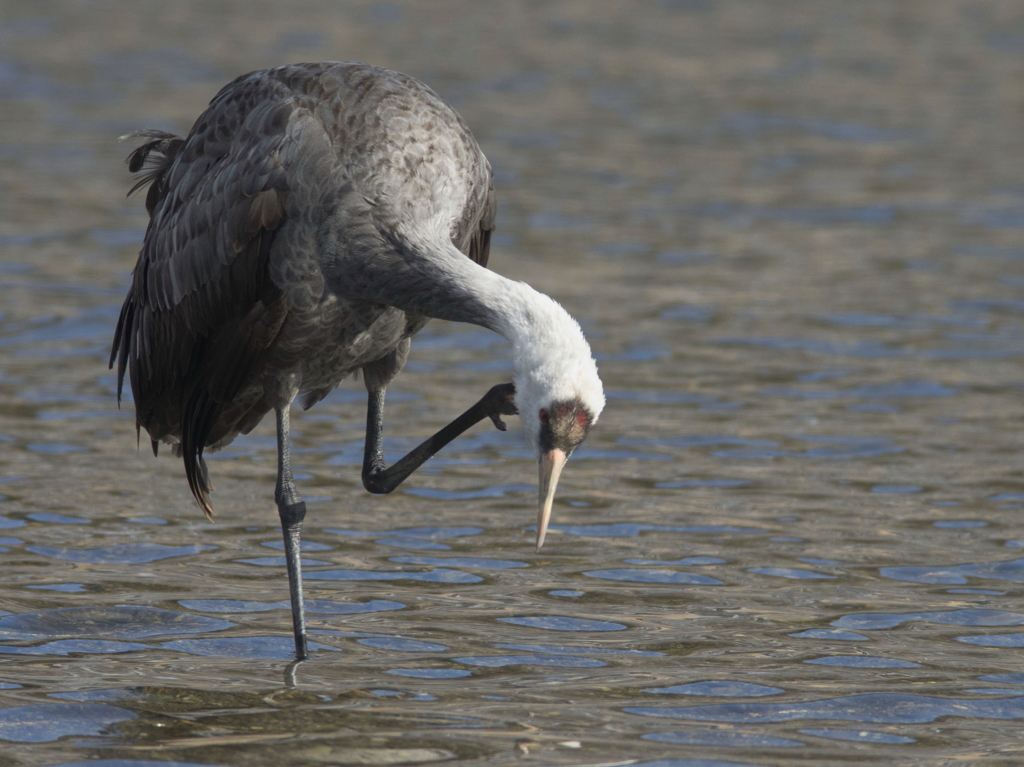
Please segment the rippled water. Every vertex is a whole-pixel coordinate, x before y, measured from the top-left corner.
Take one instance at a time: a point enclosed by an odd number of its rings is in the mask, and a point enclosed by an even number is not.
[[[10,0],[0,7],[0,764],[25,765],[514,763],[710,765],[1013,763],[1020,758],[1024,687],[1019,648],[1024,647],[1024,478],[1020,465],[1024,340],[1024,133],[1020,132],[1024,19],[1011,4],[665,1],[638,3],[143,3]],[[293,421],[298,482],[310,503],[304,551],[314,658],[293,667],[286,580],[273,502],[274,426],[266,423],[210,460],[219,520],[209,525],[191,501],[179,461],[136,450],[131,407],[118,411],[105,355],[145,224],[142,200],[123,198],[129,184],[117,135],[147,126],[184,131],[217,88],[237,73],[272,64],[332,57],[389,65],[429,81],[464,114],[493,163],[502,207],[491,266],[561,299],[590,335],[609,394],[608,410],[564,474],[552,531],[540,556],[532,551],[536,467],[520,434],[478,428],[432,460],[391,497],[370,497],[358,481],[366,394],[352,381]],[[421,333],[388,401],[388,455],[397,457],[510,374],[508,346],[489,331],[436,322]]]

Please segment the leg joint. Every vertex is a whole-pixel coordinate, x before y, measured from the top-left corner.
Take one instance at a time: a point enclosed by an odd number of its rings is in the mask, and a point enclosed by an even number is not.
[[[303,520],[306,512],[306,505],[304,501],[300,501],[292,504],[284,503],[278,504],[279,515],[284,529],[287,530],[301,526]]]

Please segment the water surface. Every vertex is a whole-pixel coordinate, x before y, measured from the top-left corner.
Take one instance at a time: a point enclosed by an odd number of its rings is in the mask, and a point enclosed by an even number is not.
[[[1024,713],[1021,441],[1024,278],[1020,109],[1022,18],[1001,3],[749,3],[730,0],[652,0],[646,4],[326,2],[45,3],[13,0],[0,7],[0,692],[0,754],[16,765],[524,764],[759,765],[974,763],[1018,753]],[[562,300],[591,339],[609,395],[607,411],[565,471],[546,548],[533,552],[536,465],[514,418],[507,434],[482,425],[451,445],[389,497],[370,497],[359,484],[366,393],[351,380],[310,411],[293,414],[295,474],[310,503],[304,550],[313,659],[290,667],[290,615],[274,503],[274,426],[267,422],[210,460],[218,522],[209,524],[191,501],[178,459],[137,449],[130,396],[118,407],[106,353],[146,222],[142,197],[129,198],[121,135],[146,126],[184,132],[218,88],[240,72],[283,62],[332,58],[372,61],[424,78],[462,112],[494,165],[500,211],[490,266]],[[511,374],[508,344],[486,329],[433,322],[417,337],[407,369],[389,390],[385,452],[393,460]]]

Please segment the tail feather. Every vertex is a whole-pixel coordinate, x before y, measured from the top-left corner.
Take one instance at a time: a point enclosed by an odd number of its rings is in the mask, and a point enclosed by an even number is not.
[[[203,450],[212,427],[220,414],[221,406],[211,399],[203,389],[197,388],[190,398],[183,412],[181,450],[186,476],[190,489],[207,518],[212,521],[214,517],[214,510],[210,500],[211,486],[203,455]]]
[[[142,174],[128,192],[129,197],[144,186],[151,185],[146,200],[147,211],[152,214],[157,202],[166,194],[165,176],[185,144],[185,139],[170,133],[153,129],[147,129],[133,132],[121,137],[121,140],[140,137],[152,139],[139,146],[130,153],[126,161],[130,172]]]

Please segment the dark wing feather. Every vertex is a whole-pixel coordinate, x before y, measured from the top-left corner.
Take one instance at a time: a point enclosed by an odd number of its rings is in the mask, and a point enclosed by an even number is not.
[[[478,228],[474,232],[470,241],[468,256],[474,261],[482,266],[487,266],[489,258],[491,236],[496,226],[497,204],[496,197],[492,182],[489,186],[484,208]]]
[[[238,395],[253,386],[261,354],[271,345],[288,312],[281,287],[275,284],[267,267],[275,240],[287,222],[288,178],[282,157],[297,155],[294,145],[317,128],[300,96],[279,80],[258,73],[229,83],[214,99],[185,139],[155,131],[142,134],[151,139],[130,153],[129,169],[144,174],[133,190],[148,183],[147,207],[151,218],[129,290],[118,321],[110,361],[117,364],[119,398],[126,369],[131,378],[138,427],[145,427],[153,440],[179,440],[191,490],[208,516],[212,515],[202,458],[203,449],[217,440],[218,419]],[[317,73],[303,70],[300,74],[315,81]],[[315,136],[317,148],[325,143]]]
[[[173,134],[153,129],[132,132],[120,138],[124,139],[142,137],[153,139],[138,147],[130,153],[126,160],[130,173],[143,173],[129,191],[128,196],[150,184],[146,202],[147,211],[152,215],[155,204],[166,195],[165,175],[185,144],[185,140]]]

